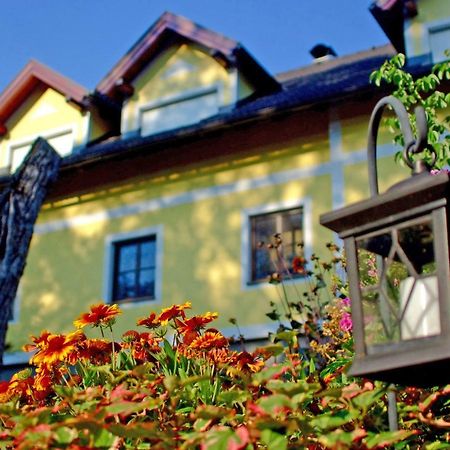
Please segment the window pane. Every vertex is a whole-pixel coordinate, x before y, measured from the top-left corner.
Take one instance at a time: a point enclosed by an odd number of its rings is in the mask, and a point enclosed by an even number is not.
[[[217,93],[214,91],[168,104],[155,108],[142,111],[141,120],[141,135],[144,136],[196,123],[203,119],[218,113],[218,102]]]
[[[291,272],[292,261],[295,256],[301,253],[301,248],[297,246],[302,242],[302,226],[303,216],[301,207],[290,210],[282,211],[250,217],[252,236],[252,247],[251,251],[252,263],[252,281],[262,281],[268,278],[272,273],[277,272],[281,274],[285,274],[289,271],[291,275],[295,275]]]
[[[141,270],[139,274],[138,294],[141,297],[149,296],[154,297],[154,287],[155,269],[147,269],[145,270]]]
[[[132,298],[136,297],[136,276],[135,272],[127,272],[119,275],[118,278],[116,293],[116,300],[128,298]]]
[[[144,269],[145,268],[153,268],[155,263],[156,242],[154,241],[142,242],[140,250],[140,268]]]
[[[119,272],[136,269],[137,259],[137,248],[136,244],[130,244],[128,245],[121,245],[118,250],[119,256]]]

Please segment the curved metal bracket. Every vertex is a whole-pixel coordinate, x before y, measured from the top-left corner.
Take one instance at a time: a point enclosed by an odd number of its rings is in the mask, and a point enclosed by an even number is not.
[[[415,166],[409,155],[422,152],[426,148],[427,142],[427,123],[425,111],[422,106],[415,107],[417,138],[415,138],[409,119],[407,110],[401,101],[393,96],[387,96],[378,101],[374,108],[369,122],[367,151],[368,155],[369,183],[371,196],[378,195],[377,147],[377,137],[382,115],[386,106],[391,106],[400,122],[401,129],[404,139],[404,145],[403,158],[406,164],[411,168]],[[418,171],[425,171],[425,164],[420,165]]]

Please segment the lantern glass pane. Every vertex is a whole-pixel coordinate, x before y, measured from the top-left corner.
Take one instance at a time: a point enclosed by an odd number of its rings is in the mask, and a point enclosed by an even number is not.
[[[368,353],[382,352],[382,347],[413,339],[437,335],[441,333],[439,313],[438,287],[433,245],[433,231],[431,222],[427,217],[392,229],[357,239],[357,243],[360,289],[364,322],[365,343]]]

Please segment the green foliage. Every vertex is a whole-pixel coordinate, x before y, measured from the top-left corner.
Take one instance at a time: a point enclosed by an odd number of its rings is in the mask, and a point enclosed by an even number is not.
[[[434,66],[431,73],[417,78],[404,69],[405,63],[405,55],[398,54],[386,62],[376,71],[371,74],[370,79],[376,86],[387,85],[393,89],[393,95],[403,102],[410,116],[410,121],[414,130],[415,124],[413,118],[414,108],[419,105],[423,106],[426,112],[428,127],[428,143],[434,150],[437,156],[435,166],[438,170],[450,164],[450,108],[450,93],[440,90],[444,83],[448,83],[450,79],[450,60]],[[389,118],[385,120],[389,128],[394,134],[394,141],[400,145],[404,145],[399,122],[396,118]],[[430,161],[430,152],[423,156],[425,160]],[[398,152],[396,159],[400,159],[402,153]]]

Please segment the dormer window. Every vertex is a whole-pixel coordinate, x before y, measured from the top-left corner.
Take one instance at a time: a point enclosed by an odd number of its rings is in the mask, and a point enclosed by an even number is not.
[[[162,132],[197,123],[206,118],[217,114],[219,110],[218,89],[215,87],[207,89],[197,90],[141,107],[140,112],[140,127],[141,135],[145,136]]]
[[[45,138],[50,145],[62,156],[65,156],[71,153],[73,148],[73,129],[67,129],[51,133],[41,133],[41,137]],[[30,150],[33,143],[38,136],[33,136],[33,137],[14,142],[9,145],[9,164],[11,173],[15,172],[22,162]]]

